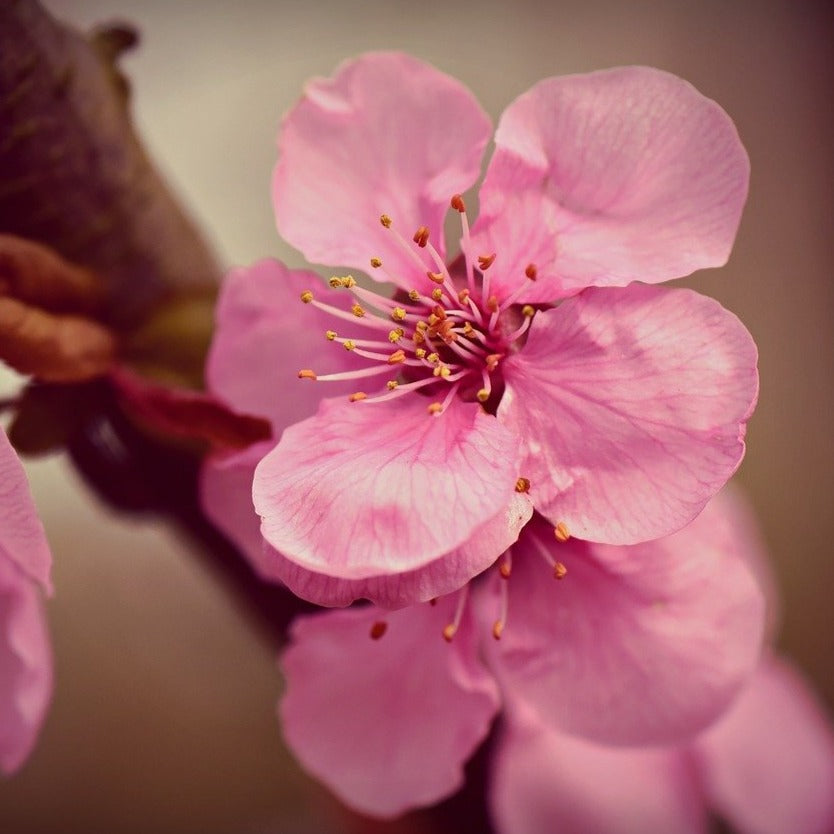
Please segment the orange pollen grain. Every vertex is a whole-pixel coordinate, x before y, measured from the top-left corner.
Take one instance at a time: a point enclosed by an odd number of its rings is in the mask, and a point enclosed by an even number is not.
[[[436,273],[431,271],[427,271],[427,276],[431,281],[437,284],[444,284],[444,276],[440,273]]]
[[[562,543],[567,542],[570,537],[570,533],[566,524],[562,521],[557,523],[554,529],[554,533],[556,540]]]
[[[443,628],[442,633],[443,638],[447,642],[451,643],[457,631],[457,627],[454,624],[450,623]]]
[[[307,304],[311,303],[314,299],[313,293],[309,290],[305,290],[300,294],[300,298],[303,303]]]
[[[533,316],[536,312],[534,307],[530,305],[524,305],[522,308],[522,313],[525,317],[529,318]]]
[[[519,493],[528,493],[531,487],[531,483],[529,479],[525,477],[519,477],[516,482],[515,491]]]
[[[382,261],[379,257],[374,257],[370,259],[370,264],[372,268],[378,268],[382,266]]]
[[[316,380],[317,378],[315,372],[309,369],[302,369],[298,371],[298,378],[303,379],[307,379]]]
[[[486,306],[490,312],[495,313],[499,312],[499,303],[497,298],[495,295],[491,295],[487,300]]]
[[[464,213],[466,209],[464,201],[460,194],[454,194],[450,201],[450,204],[452,208],[460,213]]]
[[[502,578],[507,579],[511,576],[511,565],[507,560],[500,565],[499,569],[499,573]]]
[[[492,631],[493,639],[500,640],[504,629],[505,623],[501,620],[496,620],[493,626]]]
[[[477,258],[480,270],[484,271],[490,267],[494,262],[496,257],[496,253],[493,253],[489,255],[482,255]]]
[[[487,389],[483,388],[479,389],[476,395],[477,400],[482,403],[486,403],[489,399],[490,393]]]
[[[465,304],[467,303],[471,293],[468,288],[463,288],[458,294],[458,299],[461,304]]]
[[[432,290],[431,295],[432,299],[438,302],[441,301],[443,294],[443,290],[439,287]]]
[[[349,395],[348,400],[351,402],[357,402],[363,400],[367,398],[367,393],[359,391]]]
[[[365,316],[365,311],[358,303],[352,304],[351,311],[355,317],[360,318]]]
[[[378,640],[383,637],[387,630],[387,623],[383,621],[375,621],[371,627],[370,632],[370,637],[375,640]]]
[[[557,580],[561,580],[565,577],[567,573],[567,569],[565,565],[559,561],[554,564],[553,570],[554,578]]]
[[[391,313],[391,318],[395,321],[400,322],[404,320],[406,316],[406,312],[403,308],[399,307],[395,307]]]
[[[402,349],[398,349],[387,358],[387,364],[395,364],[399,363],[404,362],[406,357],[405,353]]]
[[[438,402],[432,402],[427,408],[428,413],[435,415],[442,411],[442,403]]]
[[[420,226],[414,234],[413,239],[416,244],[423,249],[427,245],[430,235],[428,227],[424,226]]]
[[[390,228],[392,224],[391,218],[386,214],[382,214],[380,217],[380,223],[386,228]]]
[[[494,371],[503,355],[501,354],[489,354],[485,359],[486,366],[488,372]]]
[[[537,278],[537,268],[535,264],[531,263],[525,268],[525,274],[528,279],[535,281]]]

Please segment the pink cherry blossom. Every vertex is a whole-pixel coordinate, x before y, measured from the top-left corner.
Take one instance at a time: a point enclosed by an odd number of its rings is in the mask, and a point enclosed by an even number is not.
[[[208,374],[212,389],[238,410],[271,417],[278,444],[210,463],[203,483],[207,513],[243,545],[263,575],[282,579],[315,603],[338,606],[362,595],[387,605],[424,601],[457,587],[496,561],[535,509],[564,534],[606,544],[631,544],[669,534],[691,520],[741,463],[745,428],[757,395],[756,349],[745,328],[716,302],[685,289],[660,289],[650,284],[726,262],[747,191],[748,161],[731,121],[719,107],[679,79],[658,70],[635,67],[545,80],[511,104],[500,121],[481,193],[481,216],[471,229],[462,193],[476,182],[490,131],[489,120],[463,85],[406,54],[376,53],[345,63],[331,79],[314,80],[282,123],[272,190],[278,230],[311,261],[362,270],[394,287],[394,296],[376,293],[341,272],[323,286],[314,277],[267,262],[234,273],[221,305]],[[460,257],[447,258],[443,229],[449,210],[460,227]],[[253,498],[267,546],[263,551],[244,491],[254,465]],[[322,388],[340,397],[321,401]]]
[[[625,747],[677,743],[704,729],[726,708],[757,665],[763,638],[765,599],[751,564],[759,561],[754,542],[734,535],[735,502],[722,493],[686,529],[658,541],[629,546],[598,545],[575,541],[556,542],[547,523],[536,515],[495,568],[457,592],[436,601],[390,611],[373,604],[301,617],[293,624],[291,644],[281,659],[288,686],[280,707],[286,740],[304,767],[350,806],[362,812],[387,817],[442,798],[461,786],[465,761],[486,736],[504,702],[515,716],[520,703],[547,732],[575,740],[576,744]],[[524,825],[506,831],[526,831]]]
[[[19,768],[31,752],[50,701],[52,689],[52,667],[51,652],[39,590],[51,591],[51,557],[43,528],[37,516],[23,469],[4,432],[0,429],[0,772],[10,774]]]
[[[834,828],[834,730],[807,684],[786,662],[768,656],[728,712],[694,740],[674,747],[623,749],[594,744],[547,727],[524,705],[510,711],[501,727],[493,758],[490,797],[492,815],[498,834],[550,834],[554,831],[568,831],[574,834],[644,834],[648,832],[707,834],[711,813],[730,823],[737,834],[829,834]]]

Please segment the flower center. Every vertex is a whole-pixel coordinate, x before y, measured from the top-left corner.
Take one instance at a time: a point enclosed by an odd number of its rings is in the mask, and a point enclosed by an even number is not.
[[[430,229],[420,225],[409,242],[397,232],[389,215],[382,215],[379,220],[428,280],[422,290],[398,291],[392,299],[358,285],[353,276],[333,276],[328,283],[333,290],[350,290],[356,299],[349,311],[318,301],[310,289],[301,294],[301,300],[341,319],[375,332],[376,338],[362,339],[341,337],[336,329],[326,331],[326,338],[370,363],[351,371],[320,375],[309,369],[298,371],[299,378],[320,381],[339,381],[389,375],[383,387],[368,393],[360,389],[349,396],[349,401],[369,403],[388,401],[416,391],[431,398],[426,411],[435,416],[442,414],[455,396],[482,403],[493,414],[504,390],[499,365],[525,335],[536,310],[530,305],[519,307],[515,302],[525,289],[526,280],[536,280],[536,267],[530,263],[517,290],[501,300],[490,291],[489,270],[496,258],[495,252],[472,259],[467,215],[461,195],[453,195],[450,205],[461,217],[463,247],[462,270],[450,269],[430,240]],[[372,257],[370,266],[386,271],[380,258]]]

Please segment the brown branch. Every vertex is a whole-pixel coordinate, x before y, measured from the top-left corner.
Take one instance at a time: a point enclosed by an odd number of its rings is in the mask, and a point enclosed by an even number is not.
[[[111,62],[135,35],[127,26],[108,30],[90,40],[54,19],[34,0],[8,0],[0,4],[0,231],[46,243],[67,258],[100,274],[106,283],[104,318],[121,330],[138,325],[171,296],[214,293],[220,270],[206,243],[176,202],[152,165],[133,131],[129,115],[126,82]]]

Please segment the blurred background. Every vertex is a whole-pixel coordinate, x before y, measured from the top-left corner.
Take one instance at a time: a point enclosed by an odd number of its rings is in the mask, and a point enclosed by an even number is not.
[[[329,74],[343,59],[369,49],[404,49],[466,82],[495,120],[512,99],[542,77],[634,63],[654,65],[682,76],[722,105],[735,121],[752,161],[751,191],[732,259],[726,268],[697,275],[685,282],[717,298],[743,320],[760,346],[761,396],[739,480],[752,498],[773,558],[784,600],[780,645],[811,678],[830,709],[834,704],[834,440],[834,296],[832,26],[825,2],[604,2],[600,0],[478,2],[440,0],[340,2],[164,2],[160,0],[54,0],[46,4],[55,14],[83,29],[104,21],[127,20],[141,29],[142,43],[121,62],[132,81],[134,117],[151,153],[229,266],[273,254],[297,266],[303,262],[274,232],[268,189],[277,123],[311,75]],[[214,573],[172,530],[152,520],[125,519],[101,507],[63,458],[26,462],[35,497],[54,552],[56,596],[48,605],[58,670],[55,700],[38,747],[20,774],[0,786],[0,831],[18,834],[41,832],[180,832],[264,834],[425,830],[417,823],[379,826],[352,818],[298,770],[282,746],[274,711],[280,687],[273,650]],[[1,391],[14,390],[16,379],[4,373]]]

